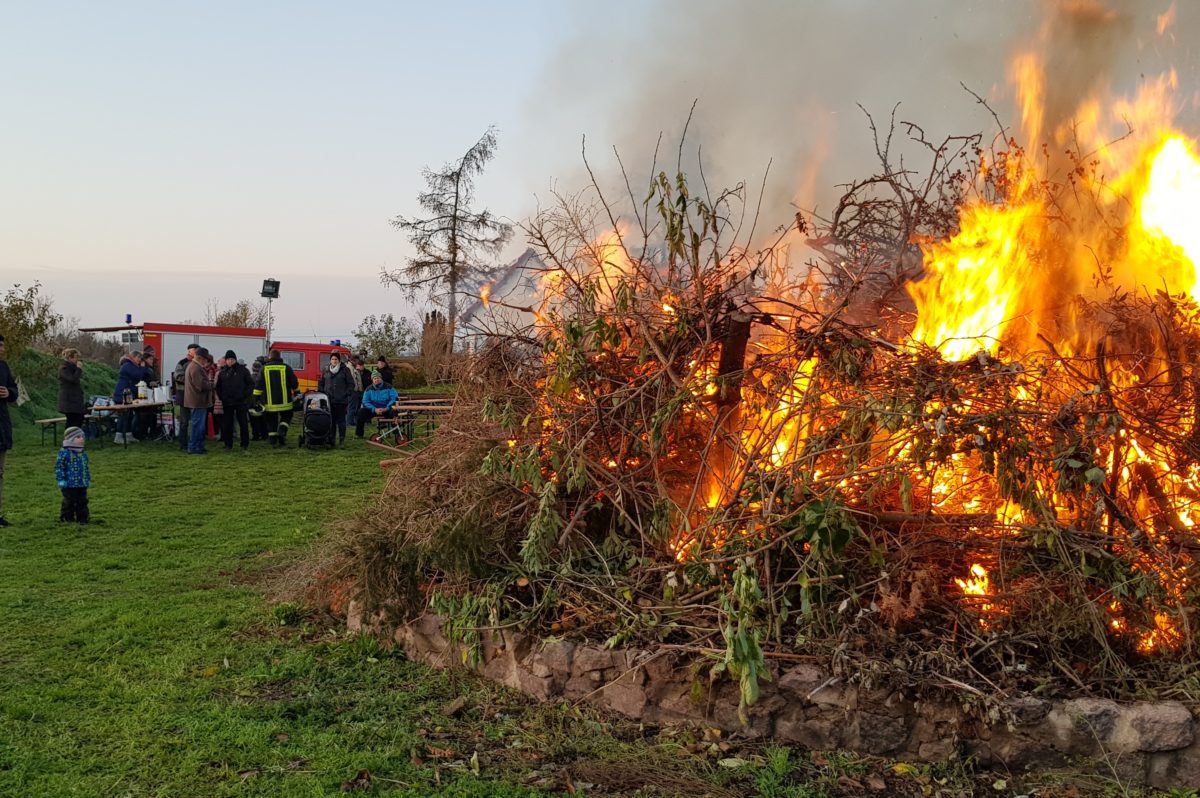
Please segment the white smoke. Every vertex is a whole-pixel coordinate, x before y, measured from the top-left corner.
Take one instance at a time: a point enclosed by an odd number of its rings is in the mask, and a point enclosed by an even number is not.
[[[629,170],[635,194],[644,190],[655,143],[663,134],[657,168],[674,172],[679,138],[693,100],[698,102],[688,133],[684,161],[694,185],[699,182],[694,160],[698,149],[708,187],[715,190],[745,181],[753,207],[767,163],[771,162],[760,229],[788,223],[797,206],[825,211],[841,192],[836,186],[871,174],[877,166],[869,127],[858,105],[865,107],[885,129],[893,105],[901,104],[896,118],[919,123],[930,137],[996,131],[992,117],[960,84],[985,96],[1000,118],[1014,130],[1020,121],[1008,83],[1009,63],[1015,52],[1047,46],[1048,115],[1079,100],[1081,93],[1105,84],[1122,93],[1172,67],[1179,69],[1182,86],[1195,85],[1196,63],[1188,46],[1200,33],[1200,3],[1178,7],[1170,27],[1160,35],[1156,29],[1170,2],[1102,2],[1090,0],[979,2],[843,0],[819,3],[784,0],[659,0],[576,9],[577,33],[567,38],[532,106],[548,127],[588,139],[589,157],[607,191],[623,186],[610,148],[616,146]],[[558,167],[559,187],[583,185],[578,163]]]

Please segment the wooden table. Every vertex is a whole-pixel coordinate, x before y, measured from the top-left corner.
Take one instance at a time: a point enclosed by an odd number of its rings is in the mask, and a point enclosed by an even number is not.
[[[174,401],[165,401],[161,402],[151,401],[149,402],[134,402],[129,404],[113,405],[103,405],[93,408],[93,413],[99,414],[105,411],[111,411],[115,413],[135,412],[149,410],[161,411],[168,408],[174,410]],[[172,431],[178,433],[173,413],[171,427]],[[127,448],[128,438],[123,436],[122,441]]]

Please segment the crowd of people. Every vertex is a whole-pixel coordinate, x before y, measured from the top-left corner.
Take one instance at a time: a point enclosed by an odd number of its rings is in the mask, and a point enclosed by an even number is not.
[[[202,346],[192,343],[166,379],[179,415],[173,431],[182,452],[205,455],[209,417],[225,449],[232,451],[236,442],[245,451],[253,441],[267,441],[271,446],[285,447],[299,392],[298,377],[275,349],[246,366],[231,349],[218,359]],[[342,353],[334,351],[316,389],[327,396],[332,423],[331,442],[344,447],[349,425],[354,424],[356,437],[363,438],[365,423],[375,418],[394,418],[399,410],[393,370],[382,355],[372,369],[360,355],[343,362]],[[66,430],[55,466],[55,480],[63,495],[59,520],[85,524],[91,522],[87,494],[91,480],[84,428],[89,406],[83,387],[83,362],[78,349],[64,349],[59,372],[58,410],[65,418]],[[157,388],[163,380],[154,350],[128,352],[122,357],[110,406],[119,407],[114,441],[131,444],[149,435],[166,434],[157,403],[143,409],[138,402],[143,387]],[[5,459],[14,442],[9,406],[18,400],[18,385],[5,359],[4,337],[0,334],[0,527],[11,526],[3,512]]]

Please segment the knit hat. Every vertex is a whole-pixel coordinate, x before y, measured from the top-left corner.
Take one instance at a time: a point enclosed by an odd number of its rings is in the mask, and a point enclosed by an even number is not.
[[[237,357],[233,350],[227,350],[224,356],[227,359],[237,359]]]
[[[63,447],[74,448],[82,448],[84,444],[85,434],[81,428],[76,426],[71,426],[65,430],[63,442]]]
[[[377,377],[382,377],[381,372],[377,369],[372,369],[370,373],[372,378],[373,379]]]

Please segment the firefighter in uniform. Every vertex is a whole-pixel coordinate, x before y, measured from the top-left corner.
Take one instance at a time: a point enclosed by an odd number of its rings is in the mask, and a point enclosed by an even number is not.
[[[267,431],[268,440],[271,445],[286,446],[286,435],[292,418],[294,406],[293,402],[299,387],[298,379],[291,367],[283,362],[280,353],[276,350],[271,350],[255,384],[254,397],[262,406],[264,425]]]

